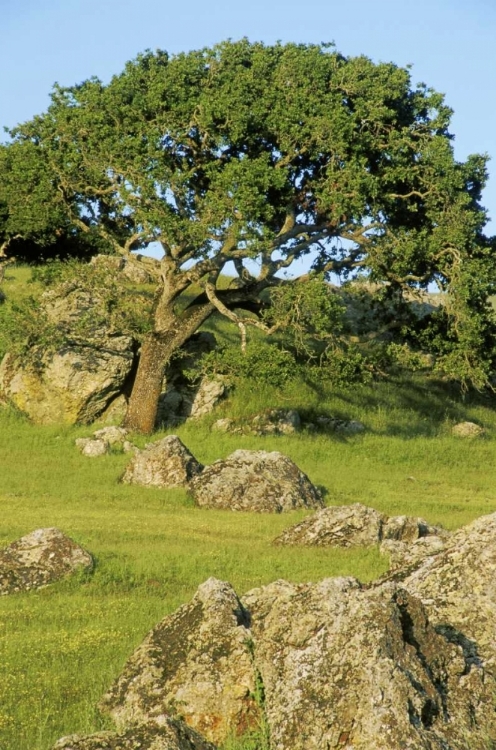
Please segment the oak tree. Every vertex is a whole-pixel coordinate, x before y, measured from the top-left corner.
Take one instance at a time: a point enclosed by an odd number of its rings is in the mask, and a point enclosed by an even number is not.
[[[11,142],[0,148],[0,205],[6,207],[0,219],[0,239],[5,256],[15,237],[49,243],[62,232],[107,252],[127,255],[155,244],[163,253],[156,265],[156,291],[150,331],[144,339],[126,421],[128,427],[147,433],[153,429],[164,369],[173,354],[215,310],[234,320],[245,338],[247,326],[270,328],[270,322],[258,316],[265,290],[287,284],[285,273],[297,268],[302,282],[318,273],[348,279],[360,273],[398,297],[435,284],[445,295],[437,335],[450,345],[439,356],[447,361],[447,370],[482,384],[492,365],[494,335],[487,298],[492,289],[493,268],[492,245],[483,235],[487,216],[479,201],[486,178],[486,157],[477,154],[460,163],[454,157],[449,125],[451,113],[442,96],[423,84],[412,87],[410,71],[389,63],[376,64],[366,57],[345,57],[329,45],[278,44],[270,46],[243,40],[174,56],[162,51],[141,53],[106,85],[94,77],[69,88],[54,86],[49,110],[12,130]],[[228,289],[220,288],[219,277],[227,266],[236,277]]]

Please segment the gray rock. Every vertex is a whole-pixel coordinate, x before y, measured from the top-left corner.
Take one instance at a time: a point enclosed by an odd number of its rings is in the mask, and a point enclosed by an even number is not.
[[[260,721],[260,709],[254,698],[256,686],[248,625],[248,617],[232,587],[228,584],[212,578],[201,585],[191,602],[167,617],[152,630],[125,666],[122,674],[101,702],[101,709],[111,714],[118,727],[124,727],[137,723],[162,722],[178,712],[187,724],[213,742],[223,742],[231,733],[240,734]]]
[[[325,508],[285,531],[273,541],[276,545],[284,545],[355,547],[377,544],[386,539],[408,542],[430,535],[438,535],[444,538],[449,535],[445,530],[429,525],[424,519],[404,516],[390,517],[360,503]]]
[[[475,663],[481,660],[494,671],[496,667],[496,513],[478,519],[471,524],[458,530],[446,542],[445,550],[424,560],[420,566],[403,580],[402,584],[410,593],[423,601],[429,614],[429,618],[434,625],[448,634],[454,641],[462,644]]]
[[[36,530],[18,540],[0,551],[0,595],[4,595],[43,587],[66,577],[77,570],[92,568],[93,562],[90,554],[55,527]]]
[[[448,628],[433,627],[429,619],[427,606],[396,583],[388,582],[365,587],[353,578],[334,578],[314,584],[292,584],[282,580],[249,592],[240,601],[230,585],[212,578],[200,587],[193,600],[154,628],[128,662],[122,674],[102,701],[101,709],[110,712],[122,733],[140,726],[166,725],[170,716],[180,713],[185,723],[215,743],[224,743],[227,738],[259,725],[262,711],[253,695],[262,696],[271,750],[318,750],[343,747],[352,750],[397,750],[401,748],[436,750],[487,750],[489,739],[494,738],[493,681],[484,664],[473,657],[460,632],[456,638]],[[99,745],[66,744],[55,750],[101,750]],[[110,744],[116,735],[107,735]]]
[[[288,457],[278,452],[237,450],[225,459],[217,461],[208,467],[191,482],[191,489],[197,506],[240,511],[273,512],[279,513],[300,508],[321,508],[323,504],[320,492]]]
[[[122,444],[122,448],[124,453],[132,453],[136,454],[140,452],[139,448],[129,441],[125,440]]]
[[[492,682],[483,666],[469,660],[462,645],[433,628],[422,603],[395,584],[388,583],[372,588],[364,588],[353,578],[337,579],[297,585],[281,581],[248,593],[241,601],[250,613],[255,665],[263,684],[266,716],[270,730],[270,747],[274,750],[321,750],[325,748],[347,748],[355,750],[398,750],[402,748],[436,750],[486,750],[493,711]]]
[[[235,423],[233,419],[227,418],[222,418],[214,422],[211,429],[214,431],[223,432],[231,432],[235,430]]]
[[[458,437],[471,438],[484,436],[485,432],[484,428],[477,424],[469,421],[465,421],[457,424],[453,426],[452,430],[452,434]]]
[[[129,432],[127,429],[116,426],[108,426],[95,431],[93,434],[94,439],[106,441],[109,445],[114,445],[123,444]]]
[[[42,346],[32,352],[39,357],[36,367],[8,353],[0,364],[0,391],[20,410],[28,415],[32,421],[38,424],[61,424],[90,423],[104,411],[110,402],[118,396],[132,368],[134,359],[134,343],[131,337],[112,333],[98,323],[89,337],[80,342],[74,334],[75,343],[61,348],[54,353],[45,352]],[[93,316],[97,322],[105,314],[103,302],[97,295],[80,288],[75,283],[65,285],[57,291],[46,292],[43,298],[42,312],[50,322],[62,330],[73,331],[82,317]]]
[[[188,486],[191,480],[202,472],[203,467],[188,450],[177,436],[171,435],[158,441],[147,445],[144,450],[136,452],[124,474],[122,480],[125,483],[168,488],[173,487]]]
[[[390,570],[397,570],[414,566],[418,566],[424,559],[430,556],[435,555],[444,550],[446,546],[445,538],[435,535],[418,538],[410,543],[389,538],[384,540],[380,547],[381,554],[385,554],[389,556],[390,564]]]
[[[215,379],[203,378],[200,382],[194,394],[183,393],[182,413],[187,417],[194,419],[199,419],[211,413],[220,401],[225,397],[227,390],[225,383],[220,379]]]
[[[98,457],[107,454],[110,448],[110,444],[107,440],[87,438],[79,438],[75,440],[76,447],[78,447],[82,454],[88,457]]]
[[[134,726],[121,733],[106,731],[95,734],[84,736],[73,735],[62,738],[54,745],[53,750],[216,750],[213,744],[209,743],[196,732],[179,720],[167,717],[159,726],[151,724],[143,726]]]
[[[290,409],[271,409],[255,416],[251,421],[248,431],[261,435],[269,434],[284,435],[293,434],[301,430],[301,420],[298,411]]]
[[[373,545],[378,543],[382,536],[382,530],[387,521],[387,516],[373,509],[358,503],[347,506],[327,507],[286,530],[274,540],[274,544],[281,545],[326,546],[352,547]]]
[[[315,424],[322,430],[336,433],[344,435],[353,435],[361,433],[366,430],[364,424],[357,420],[345,420],[334,417],[331,417],[322,415],[315,418]]]
[[[104,410],[98,417],[98,421],[110,425],[122,423],[126,415],[128,406],[128,399],[122,394],[120,394],[110,402]]]

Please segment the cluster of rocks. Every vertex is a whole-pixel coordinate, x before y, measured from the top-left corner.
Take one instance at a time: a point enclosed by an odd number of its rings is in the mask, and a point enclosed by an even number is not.
[[[412,748],[430,750],[487,750],[496,741],[496,717],[494,709],[494,666],[496,662],[496,588],[494,581],[496,553],[496,513],[478,520],[445,540],[445,549],[405,570],[400,580],[382,579],[366,586],[350,576],[303,584],[277,581],[239,596],[229,583],[212,578],[200,586],[192,601],[161,621],[145,638],[101,701],[100,708],[115,720],[117,732],[62,738],[53,750],[212,750],[234,736],[265,727],[268,745],[275,750],[321,750],[329,747],[356,750]],[[413,523],[404,524],[390,519],[392,528],[413,531]]]
[[[380,544],[381,553],[389,555],[391,569],[395,570],[416,564],[426,557],[442,552],[451,533],[439,526],[430,525],[422,518],[406,516],[396,516],[390,517],[360,503],[350,505],[329,507],[317,512],[308,518],[286,530],[274,540],[274,544],[279,545],[331,547],[363,547]]]
[[[62,579],[77,571],[91,570],[93,563],[91,555],[75,542],[56,528],[45,528],[36,530],[18,540],[0,551],[0,595],[4,595],[43,587]]]
[[[304,419],[296,409],[268,409],[249,418],[241,423],[229,418],[221,418],[213,423],[212,430],[227,433],[247,435],[290,435],[305,430],[311,432],[315,431],[335,433],[343,435],[352,435],[362,433],[365,429],[364,424],[356,420],[346,420],[324,415],[319,415],[310,419]]]
[[[219,460],[206,467],[199,463],[177,436],[171,435],[159,441],[147,445],[143,451],[136,451],[125,471],[122,482],[157,487],[187,487],[198,506],[210,508],[262,512],[282,512],[300,508],[321,508],[323,503],[320,491],[314,487],[307,476],[286,456],[278,452],[237,450],[225,459]]]
[[[127,438],[129,431],[124,428],[116,426],[108,426],[100,429],[94,432],[92,437],[82,438],[75,439],[75,444],[83,455],[90,457],[96,457],[110,453],[113,447],[118,447],[124,452],[135,452],[138,450],[136,446],[130,442]]]

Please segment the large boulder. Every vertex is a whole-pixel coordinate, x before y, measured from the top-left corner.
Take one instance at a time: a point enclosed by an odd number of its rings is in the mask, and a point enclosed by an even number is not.
[[[409,569],[416,567],[428,557],[438,554],[445,549],[447,537],[433,535],[419,538],[411,543],[392,539],[385,539],[382,543],[380,547],[381,554],[386,554],[389,558],[389,564],[390,570],[395,571]]]
[[[136,451],[122,478],[123,483],[169,488],[174,487],[188,486],[192,479],[199,475],[203,467],[194,457],[178,437],[173,434],[158,441],[148,444],[143,451]]]
[[[73,332],[72,343],[64,345],[54,352],[48,352],[40,346],[33,350],[33,359],[27,363],[11,354],[5,356],[0,366],[0,392],[37,424],[76,423],[90,423],[102,413],[110,402],[121,392],[125,382],[132,370],[135,359],[135,346],[132,337],[111,332],[100,322],[104,316],[103,303],[97,294],[78,287],[77,283],[66,284],[57,291],[46,292],[43,297],[42,314],[58,331]],[[76,331],[78,322],[83,318],[96,320],[90,335],[79,341]]]
[[[354,547],[375,545],[384,540],[393,540],[406,543],[432,535],[445,537],[448,533],[441,528],[429,525],[424,519],[406,516],[390,517],[358,502],[347,506],[334,506],[323,509],[286,530],[274,540],[274,544],[285,545]]]
[[[125,727],[135,723],[164,722],[168,716],[179,713],[186,723],[213,742],[222,742],[232,732],[239,735],[259,721],[260,709],[255,699],[256,680],[250,643],[249,618],[231,585],[214,579],[210,579],[200,586],[191,602],[166,618],[153,629],[127,663],[122,674],[101,702],[102,710],[110,712],[118,727]]]
[[[449,629],[436,627],[429,620],[427,606],[393,581],[364,587],[354,578],[334,578],[314,584],[297,584],[281,581],[250,591],[240,601],[230,585],[212,578],[200,587],[193,600],[154,628],[128,662],[122,674],[101,702],[101,708],[112,715],[121,733],[138,726],[162,726],[179,713],[187,725],[217,744],[265,723],[272,750],[320,750],[327,747],[353,750],[418,750],[487,750],[490,739],[495,739],[493,680],[483,661],[474,657],[460,631],[457,639]],[[100,745],[68,745],[56,750],[100,750]]]
[[[73,735],[62,738],[54,745],[53,750],[215,750],[214,746],[181,721],[173,718],[166,718],[160,726],[152,724],[132,727],[121,733],[106,731],[95,734],[84,736]]]
[[[349,748],[355,750],[414,748],[434,750],[480,750],[487,748],[488,730],[493,714],[492,686],[485,668],[469,659],[463,647],[435,629],[430,623],[423,603],[395,584],[387,583],[374,588],[364,588],[353,578],[338,579],[300,585],[278,582],[249,593],[241,600],[250,614],[256,668],[263,684],[266,716],[273,750],[320,750],[324,748]]]
[[[76,543],[56,528],[45,528],[36,530],[18,540],[0,551],[0,595],[9,594],[39,588],[57,581],[79,570],[90,570],[93,564],[91,555]]]
[[[423,601],[433,624],[455,642],[461,644],[475,664],[482,660],[496,671],[496,513],[480,518],[457,531],[446,544],[444,551],[429,557],[403,580],[402,584],[409,592]]]
[[[203,507],[241,511],[272,512],[278,513],[301,508],[313,509],[322,507],[323,503],[320,491],[314,487],[307,476],[286,456],[278,452],[237,450],[225,459],[216,461],[191,481],[191,490],[198,506]]]

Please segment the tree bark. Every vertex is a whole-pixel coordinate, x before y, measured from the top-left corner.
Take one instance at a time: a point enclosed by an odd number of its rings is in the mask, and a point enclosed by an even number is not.
[[[161,393],[165,368],[172,356],[196,331],[215,309],[211,303],[194,306],[178,317],[170,310],[166,330],[152,332],[145,339],[142,346],[138,367],[135,380],[129,401],[127,413],[123,424],[127,429],[144,434],[151,434],[155,426],[159,398]],[[160,318],[162,325],[167,321],[163,307],[160,311]]]
[[[163,340],[157,333],[151,333],[145,340],[142,345],[139,363],[124,423],[124,427],[132,431],[149,434],[153,431],[155,424],[159,399],[162,387],[164,371],[165,366],[173,352],[171,341]]]

